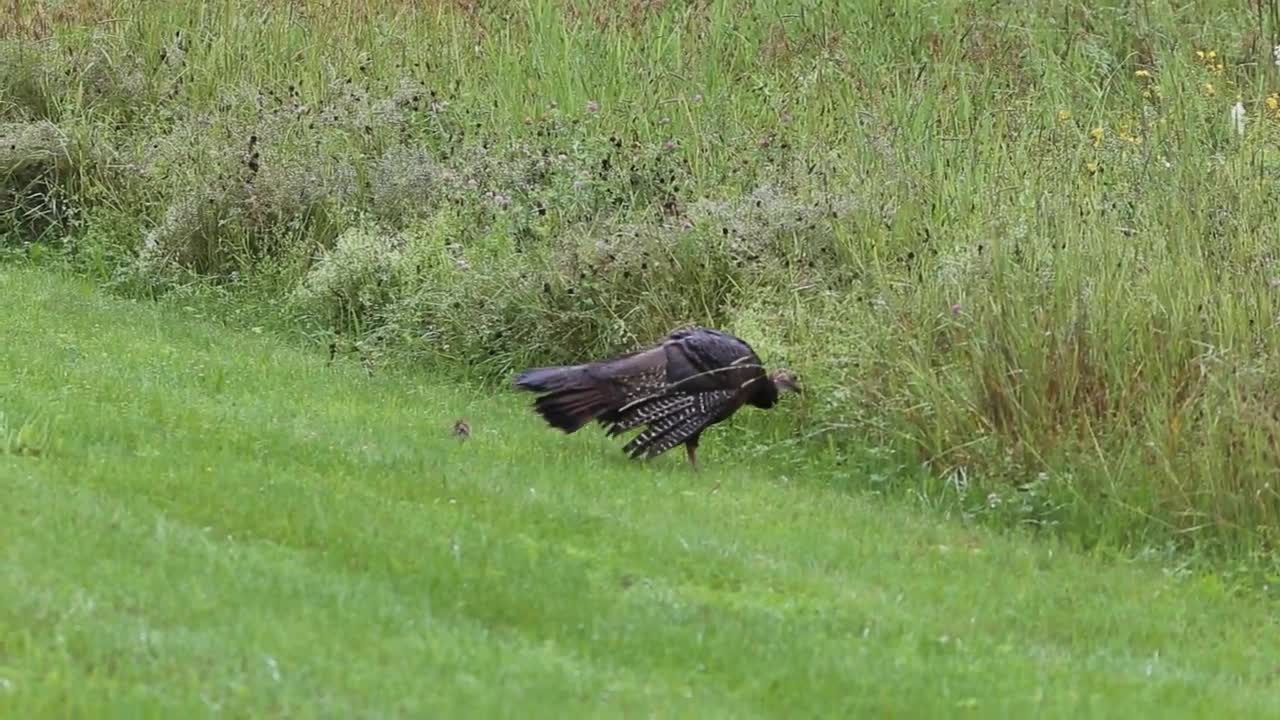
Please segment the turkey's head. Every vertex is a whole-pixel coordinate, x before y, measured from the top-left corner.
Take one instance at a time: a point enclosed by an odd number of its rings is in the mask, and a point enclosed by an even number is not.
[[[803,389],[799,384],[796,376],[791,370],[783,368],[774,371],[769,377],[772,382],[778,390],[780,394],[789,391],[799,394],[803,394]]]

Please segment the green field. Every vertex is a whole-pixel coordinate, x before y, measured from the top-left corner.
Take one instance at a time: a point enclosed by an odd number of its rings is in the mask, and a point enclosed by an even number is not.
[[[1267,716],[1280,709],[1274,616],[1280,546],[1280,0],[1054,0],[1013,4],[960,0],[375,0],[166,3],[125,0],[15,0],[0,17],[0,716],[717,716],[994,717]],[[685,323],[720,327],[748,339],[770,367],[793,367],[807,390],[767,413],[748,409],[705,436],[696,473],[679,452],[637,465],[594,429],[568,438],[547,428],[508,384],[515,371],[634,349]]]
[[[734,426],[707,440],[703,471],[691,472],[678,455],[643,464],[629,461],[597,432],[567,438],[543,427],[521,398],[475,392],[420,373],[373,373],[283,344],[266,333],[232,330],[181,309],[106,298],[87,284],[41,271],[1,271],[0,434],[0,715],[6,717],[896,717],[1266,717],[1280,710],[1273,672],[1280,647],[1273,608],[1207,578],[1179,577],[1154,565],[1087,558],[1058,544],[968,528],[889,502],[807,481],[805,472],[733,455]],[[459,417],[473,428],[465,441],[450,432]]]

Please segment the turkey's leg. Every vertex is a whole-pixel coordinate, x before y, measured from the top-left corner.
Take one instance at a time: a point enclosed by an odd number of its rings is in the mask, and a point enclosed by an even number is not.
[[[690,465],[696,470],[697,468],[696,453],[700,437],[700,432],[687,440],[685,444],[688,458]]]

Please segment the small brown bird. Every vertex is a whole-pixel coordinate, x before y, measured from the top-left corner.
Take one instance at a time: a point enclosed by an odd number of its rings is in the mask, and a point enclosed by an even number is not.
[[[462,439],[469,438],[471,431],[469,424],[463,419],[459,419],[454,424],[452,430],[454,435]]]
[[[622,448],[629,456],[652,458],[684,443],[690,464],[696,467],[696,452],[703,430],[728,418],[746,403],[764,409],[773,408],[782,392],[803,392],[794,374],[784,368],[767,375],[759,357],[745,341],[721,330],[694,327],[675,331],[648,348],[586,364],[528,369],[514,378],[515,387],[543,394],[534,402],[534,408],[552,426],[572,434],[594,419],[606,426],[609,437],[643,425],[647,427]]]

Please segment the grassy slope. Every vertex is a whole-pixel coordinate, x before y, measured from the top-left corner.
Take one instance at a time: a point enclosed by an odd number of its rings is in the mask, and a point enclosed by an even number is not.
[[[1271,52],[1280,35],[1277,2],[1064,0],[1041,3],[909,2],[534,0],[528,2],[142,3],[113,0],[19,1],[0,28],[0,256],[61,257],[125,292],[211,288],[262,322],[357,338],[371,357],[462,366],[491,381],[521,366],[626,349],[686,322],[712,323],[746,336],[769,362],[794,366],[812,392],[792,417],[803,436],[886,450],[932,474],[905,486],[970,514],[1052,526],[1067,537],[1118,548],[1188,548],[1276,569],[1280,540],[1280,345],[1274,220],[1280,208],[1280,76]],[[1242,135],[1228,122],[1238,101],[1248,120]]]
[[[1262,603],[1228,595],[1211,581],[1171,578],[1150,567],[1108,565],[1061,549],[912,516],[905,509],[788,479],[762,465],[734,461],[731,429],[709,443],[706,471],[694,476],[674,456],[646,466],[629,463],[597,433],[566,439],[541,428],[519,400],[486,398],[421,376],[364,373],[251,333],[232,332],[164,308],[104,299],[82,283],[12,268],[0,274],[5,343],[0,346],[0,479],[0,714],[11,717],[123,714],[183,715],[288,713],[292,716],[561,716],[566,710],[608,715],[662,714],[707,717],[834,714],[848,716],[943,717],[957,712],[994,717],[1261,716],[1280,707],[1268,677],[1276,655],[1275,622]],[[471,420],[474,437],[461,443],[448,431],[457,416]]]

